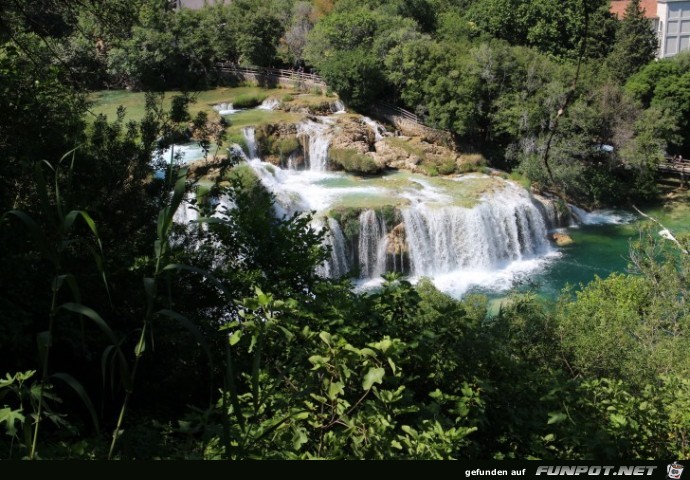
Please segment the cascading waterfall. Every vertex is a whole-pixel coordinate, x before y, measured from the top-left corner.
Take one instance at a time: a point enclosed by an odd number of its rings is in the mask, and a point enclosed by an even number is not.
[[[233,108],[233,104],[231,103],[222,103],[214,106],[213,105],[213,109],[219,113],[219,115],[224,116],[233,114],[238,112],[241,110],[235,109]]]
[[[516,186],[509,184],[502,190],[486,197],[479,205],[471,209],[452,206],[438,207],[420,204],[402,210],[413,276],[431,276],[463,269],[488,270],[500,267],[508,262],[519,260],[548,250],[546,225],[540,211],[532,202],[528,193]]]
[[[328,149],[330,145],[331,137],[329,134],[329,126],[324,124],[311,121],[307,121],[300,124],[298,130],[298,135],[302,136],[308,144],[308,148],[305,149],[306,159],[309,165],[309,169],[313,171],[325,171],[327,168]]]
[[[368,117],[363,116],[361,119],[363,123],[364,123],[371,129],[374,134],[376,142],[381,141],[383,137],[382,132],[385,132],[385,128],[380,124],[374,120]]]
[[[297,134],[304,151],[306,170],[295,170],[296,158],[287,159],[286,169],[261,161],[253,127],[242,129],[248,151],[245,158],[264,186],[274,194],[276,216],[284,217],[303,212],[315,211],[325,213],[341,202],[351,201],[359,205],[362,199],[385,199],[385,204],[396,197],[395,225],[386,225],[382,211],[364,207],[359,215],[359,231],[351,237],[346,236],[341,225],[333,218],[314,219],[313,228],[327,228],[324,244],[330,247],[330,258],[317,268],[317,273],[326,277],[339,278],[354,271],[359,272],[360,284],[373,285],[385,272],[394,271],[415,277],[429,276],[442,289],[461,294],[472,285],[493,285],[494,278],[510,279],[514,272],[522,272],[540,265],[540,259],[552,252],[547,237],[547,229],[556,227],[559,217],[554,201],[532,197],[529,192],[514,183],[493,178],[490,187],[473,208],[457,207],[456,195],[462,195],[463,184],[449,185],[450,180],[487,182],[489,177],[482,175],[455,177],[438,182],[412,173],[402,178],[403,184],[392,183],[388,188],[382,180],[372,186],[358,180],[354,183],[347,174],[327,171],[327,158],[333,132],[333,120],[327,117],[307,120],[298,125]],[[362,119],[370,127],[378,140],[384,133],[374,121]]]
[[[257,109],[264,110],[275,110],[280,104],[279,100],[275,98],[268,98],[263,101],[261,105],[257,107]]]
[[[347,255],[347,250],[345,237],[338,222],[332,218],[328,218],[327,222],[328,226],[328,232],[324,239],[324,245],[330,247],[331,250],[329,259],[317,268],[317,273],[323,277],[332,278],[340,278],[346,275],[350,271]],[[322,228],[323,224],[316,220],[313,222],[314,228]]]
[[[366,210],[360,214],[359,219],[360,226],[358,247],[360,276],[367,278],[375,278],[380,276],[385,273],[386,267],[387,232],[385,222],[377,214],[375,210]]]
[[[191,223],[197,221],[199,217],[199,213],[197,207],[195,206],[196,202],[196,194],[193,192],[187,192],[184,198],[175,212],[173,216],[173,221],[181,225],[190,226]]]
[[[242,129],[242,130],[247,146],[249,159],[259,159],[259,154],[255,136],[255,128],[251,127],[246,127]]]
[[[596,210],[589,212],[574,205],[568,204],[568,208],[575,224],[591,225],[620,224],[624,224],[632,222],[636,217],[634,213],[611,210]]]
[[[330,108],[332,113],[335,114],[342,114],[346,113],[345,106],[342,101],[338,100],[337,100],[331,104]]]

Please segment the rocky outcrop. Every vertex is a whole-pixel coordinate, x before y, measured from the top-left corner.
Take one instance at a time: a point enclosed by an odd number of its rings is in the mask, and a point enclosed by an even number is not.
[[[352,173],[369,174],[378,172],[387,168],[407,170],[428,175],[442,175],[479,170],[485,164],[485,160],[480,154],[461,154],[442,144],[429,141],[428,135],[416,136],[395,136],[368,118],[350,114],[332,115],[325,120],[310,116],[306,117],[308,122],[320,124],[327,131],[330,138],[328,158],[329,169],[343,169]],[[272,124],[256,127],[256,139],[264,160],[282,167],[300,168],[306,166],[305,153],[309,151],[309,137],[297,124]],[[429,133],[423,128],[422,133]]]
[[[551,235],[552,240],[556,243],[556,245],[560,247],[570,245],[574,243],[574,241],[571,236],[565,233],[557,232]]]
[[[214,158],[210,157],[206,159],[198,160],[189,164],[188,169],[188,176],[192,178],[198,178],[205,177],[214,182],[222,174],[225,169],[229,168],[233,165],[231,160],[224,156],[219,156]]]
[[[261,153],[264,160],[285,169],[291,163],[294,168],[298,168],[304,165],[305,162],[304,147],[298,136],[297,126],[294,124],[279,123],[275,124],[268,124],[262,125],[256,128],[255,137]]]
[[[336,122],[333,128],[334,134],[330,147],[343,150],[353,150],[360,154],[365,154],[374,150],[375,138],[375,134],[369,126],[348,116],[342,115]]]
[[[405,227],[404,223],[401,223],[396,226],[388,233],[388,237],[387,254],[392,255],[397,255],[406,254],[408,251],[408,247],[406,242],[405,231]]]

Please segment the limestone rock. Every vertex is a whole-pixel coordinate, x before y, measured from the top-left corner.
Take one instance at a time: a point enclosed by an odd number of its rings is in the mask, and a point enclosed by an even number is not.
[[[211,155],[209,158],[195,161],[189,164],[188,169],[188,175],[194,178],[207,177],[212,180],[215,180],[221,173],[223,169],[231,166],[230,160],[224,156],[219,156],[214,159]]]
[[[389,232],[388,237],[387,254],[392,255],[400,255],[408,252],[408,248],[406,241],[405,232],[405,228],[404,223],[400,223]]]
[[[574,240],[568,234],[564,233],[556,232],[551,235],[552,238],[558,246],[565,246],[570,245],[574,243]]]

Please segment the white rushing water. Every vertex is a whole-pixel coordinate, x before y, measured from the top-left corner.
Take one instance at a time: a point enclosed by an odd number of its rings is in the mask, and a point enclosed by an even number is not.
[[[272,97],[269,97],[264,100],[261,105],[256,108],[258,109],[271,111],[277,109],[281,102],[277,99]]]
[[[334,114],[342,114],[346,113],[346,111],[345,106],[343,102],[339,100],[337,100],[331,104],[331,112]]]
[[[236,113],[242,110],[237,109],[234,109],[232,103],[223,103],[212,106],[214,107],[212,108],[219,113],[219,115],[223,116],[230,115]]]
[[[372,119],[368,117],[363,116],[361,119],[363,123],[365,123],[371,129],[374,134],[376,143],[377,142],[383,139],[383,133],[385,133],[385,128],[379,123]]]
[[[348,274],[350,269],[347,259],[346,242],[343,232],[338,222],[332,218],[328,218],[327,222],[328,226],[328,230],[324,240],[324,245],[330,248],[330,259],[317,268],[317,273],[325,277],[332,278],[340,278]],[[313,226],[317,229],[323,228],[323,223],[316,219]]]
[[[327,166],[328,147],[330,146],[331,136],[329,125],[325,123],[316,122],[309,120],[300,124],[298,128],[298,134],[307,145],[305,152],[307,162],[311,171],[325,171]]]
[[[434,276],[460,270],[487,270],[504,267],[511,262],[531,258],[548,252],[547,229],[543,216],[526,191],[513,184],[507,184],[505,188],[484,198],[478,206],[470,209],[450,206],[438,208],[420,204],[402,210],[411,260],[412,272],[415,276]]]
[[[574,220],[575,224],[590,225],[618,225],[632,223],[637,217],[634,213],[617,210],[606,209],[604,210],[596,210],[588,212],[576,206],[569,204],[568,207]]]
[[[366,278],[377,278],[384,274],[386,268],[387,238],[387,232],[385,223],[375,210],[365,210],[359,215],[360,230],[358,247],[360,276]]]
[[[331,248],[330,258],[316,270],[321,275],[337,279],[351,272],[359,272],[359,285],[366,287],[380,283],[380,277],[389,270],[407,273],[413,282],[427,276],[442,290],[459,297],[475,285],[497,290],[511,287],[516,279],[520,279],[541,268],[558,254],[551,246],[547,238],[549,228],[556,218],[555,212],[550,212],[523,188],[512,182],[479,174],[451,177],[444,182],[413,174],[405,174],[388,185],[384,180],[359,180],[345,173],[327,171],[328,151],[331,140],[331,124],[327,121],[307,120],[298,126],[298,135],[305,151],[307,169],[281,168],[262,161],[257,147],[254,128],[244,128],[248,162],[264,186],[275,196],[275,213],[281,217],[303,212],[316,212],[313,228],[326,228],[325,245]],[[380,209],[355,207],[361,210],[357,219],[360,233],[346,237],[343,225],[325,215],[336,205],[397,205],[396,225],[387,225]],[[456,189],[467,188],[463,182],[493,182],[472,208],[455,205]]]
[[[259,153],[257,144],[255,136],[255,127],[246,127],[242,129],[244,138],[246,143],[247,149],[247,156],[250,160],[259,159]]]

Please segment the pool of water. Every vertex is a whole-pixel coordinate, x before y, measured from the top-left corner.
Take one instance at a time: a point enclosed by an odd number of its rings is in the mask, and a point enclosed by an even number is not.
[[[650,222],[633,212],[620,210],[606,212],[599,223],[574,227],[565,230],[572,238],[574,243],[557,249],[559,253],[551,258],[547,258],[542,267],[524,275],[513,277],[511,287],[524,292],[530,291],[545,299],[555,299],[567,285],[579,287],[590,282],[596,277],[607,278],[612,272],[624,272],[628,270],[630,243],[636,240],[644,223]],[[645,213],[655,218],[677,235],[690,234],[690,204],[685,201],[668,203],[665,207],[645,209]],[[492,286],[488,288],[476,287],[469,292],[486,294],[495,302],[499,302],[505,296],[506,290]],[[658,235],[662,228],[653,224],[651,231]],[[607,220],[616,222],[607,224]]]

